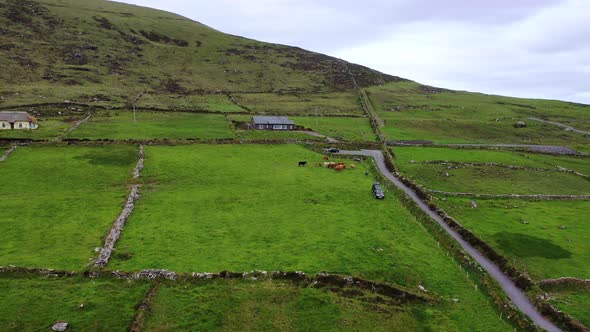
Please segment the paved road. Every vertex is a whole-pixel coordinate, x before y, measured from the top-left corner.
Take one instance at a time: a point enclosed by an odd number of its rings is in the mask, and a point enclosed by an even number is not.
[[[440,225],[444,230],[460,244],[462,248],[480,264],[500,285],[515,305],[538,326],[548,331],[552,332],[561,330],[538,312],[534,306],[526,296],[523,291],[516,286],[495,264],[485,257],[468,243],[457,233],[446,224],[442,218],[428,208],[427,204],[419,198],[415,192],[400,181],[387,169],[382,152],[378,150],[371,150],[351,151],[341,150],[339,154],[348,155],[360,155],[374,158],[380,172],[416,202],[418,206]]]
[[[568,125],[557,122],[550,121],[532,117],[527,118],[534,121],[541,122],[557,126],[565,129],[566,130],[586,135],[590,135],[590,132],[576,129],[575,128]]]

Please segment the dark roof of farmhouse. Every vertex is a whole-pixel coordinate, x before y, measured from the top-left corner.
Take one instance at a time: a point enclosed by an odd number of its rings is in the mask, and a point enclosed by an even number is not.
[[[26,112],[0,112],[0,121],[7,121],[13,123],[13,122],[22,121],[30,121],[30,117],[28,113]]]
[[[289,119],[288,117],[268,116],[253,116],[253,120],[254,124],[271,124],[294,125],[295,123],[294,121]]]

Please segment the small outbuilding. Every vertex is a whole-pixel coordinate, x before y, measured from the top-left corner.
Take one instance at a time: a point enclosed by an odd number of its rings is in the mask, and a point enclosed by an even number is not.
[[[295,130],[295,122],[287,117],[271,116],[252,116],[251,129],[262,130]]]
[[[37,129],[38,127],[37,122],[35,118],[31,116],[26,112],[4,111],[0,113],[0,130],[14,130]]]

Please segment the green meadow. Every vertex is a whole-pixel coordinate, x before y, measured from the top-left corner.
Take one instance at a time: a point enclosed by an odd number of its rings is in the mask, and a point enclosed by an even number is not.
[[[117,140],[136,139],[140,140],[144,139],[206,139],[233,138],[229,123],[223,115],[189,113],[185,112],[159,112],[139,111],[134,115],[132,111],[111,111],[109,112],[97,112],[90,121],[85,123],[71,133],[68,137],[83,139],[112,139]]]
[[[142,174],[144,185],[142,194],[120,240],[108,269],[137,270],[149,268],[164,268],[177,271],[203,271],[300,270],[312,273],[327,271],[389,282],[415,289],[421,284],[444,302],[445,310],[426,311],[435,324],[453,324],[453,329],[490,324],[498,329],[504,329],[485,296],[474,288],[473,284],[446,253],[438,247],[432,237],[398,201],[392,192],[385,201],[376,201],[369,192],[373,178],[363,175],[370,165],[361,163],[356,170],[347,170],[341,173],[314,165],[322,156],[296,145],[260,146],[256,145],[226,146],[193,145],[175,147],[151,146],[146,148],[146,167]],[[308,167],[298,167],[297,163],[303,159],[309,162]],[[453,303],[451,298],[459,298],[461,302]]]
[[[141,300],[147,289],[147,284],[136,282],[100,280],[85,280],[77,278],[62,279],[40,278],[18,278],[0,277],[0,291],[2,295],[0,299],[0,324],[2,331],[48,331],[57,321],[65,321],[69,323],[68,331],[125,331],[132,321],[136,306]]]
[[[587,107],[565,102],[546,100],[513,98],[460,91],[440,90],[433,92],[414,82],[399,82],[366,89],[369,97],[380,119],[384,122],[383,132],[390,140],[427,140],[439,143],[505,143],[571,145],[581,144],[585,145],[590,144],[590,139],[581,134],[568,132],[562,128],[530,120],[527,117],[562,119],[590,120],[590,114]],[[527,128],[513,128],[516,121],[525,121]]]
[[[590,303],[590,292],[582,290],[577,292],[550,293],[551,298],[550,302],[559,309],[567,313],[571,316],[579,321],[586,326],[590,326],[590,306],[587,305]]]
[[[122,146],[113,145],[102,147],[20,147],[10,157],[0,164],[0,260],[0,266],[10,264],[23,267],[34,267],[83,270],[88,264],[90,259],[96,256],[94,249],[102,246],[102,237],[106,235],[113,221],[119,214],[128,194],[127,183],[137,160],[137,148],[132,146]]]
[[[587,263],[590,252],[590,226],[587,221],[590,220],[590,201],[536,201],[516,199],[481,200],[475,199],[478,208],[471,208],[470,199],[456,198],[448,198],[436,202],[448,213],[507,258],[529,273],[534,280],[564,277],[590,278],[590,268]]]
[[[396,156],[396,163],[402,173],[430,189],[452,192],[468,192],[478,194],[510,194],[583,195],[590,194],[590,179],[567,172],[559,172],[558,166],[581,172],[586,175],[590,175],[590,159],[582,157],[559,157],[536,154],[528,154],[517,152],[507,152],[442,148],[399,147],[393,149]],[[540,169],[541,170],[519,169],[513,169],[506,167],[510,165]],[[464,165],[450,164],[446,162],[478,163],[475,165]],[[485,163],[496,163],[501,165],[485,165]],[[440,162],[436,164],[428,163],[433,161]]]

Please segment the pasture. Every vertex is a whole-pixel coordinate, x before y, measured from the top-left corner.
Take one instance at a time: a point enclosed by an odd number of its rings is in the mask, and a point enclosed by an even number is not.
[[[77,278],[66,279],[36,278],[20,278],[0,277],[0,291],[2,295],[0,299],[0,326],[3,331],[43,331],[50,330],[51,326],[58,321],[67,321],[70,325],[69,331],[125,331],[134,317],[135,307],[141,300],[147,288],[147,284],[138,282],[99,280],[85,280]]]
[[[590,303],[590,292],[581,290],[576,292],[550,293],[551,298],[550,302],[559,309],[567,313],[579,321],[586,326],[590,326],[590,306],[587,304]]]
[[[134,212],[128,222],[108,268],[131,271],[149,268],[164,268],[176,271],[203,271],[300,270],[312,273],[323,271],[345,274],[394,283],[416,290],[420,283],[432,294],[440,297],[444,310],[426,310],[436,323],[463,326],[484,323],[504,328],[483,293],[474,290],[474,286],[452,259],[445,254],[418,221],[392,195],[383,201],[376,201],[369,192],[373,178],[363,175],[370,165],[359,164],[357,169],[341,172],[319,167],[313,167],[312,163],[321,160],[320,155],[295,145],[278,145],[268,146],[252,145],[234,146],[191,145],[174,147],[146,146],[146,167],[142,174],[144,186]],[[311,163],[307,167],[296,167],[299,160],[306,160]],[[459,298],[461,302],[453,303],[451,298]]]
[[[398,147],[393,149],[396,156],[396,163],[402,173],[430,189],[452,192],[466,192],[480,194],[514,194],[583,195],[590,194],[590,179],[567,172],[560,171],[558,167],[574,170],[586,175],[590,175],[590,159],[581,157],[561,157],[515,152],[437,148]],[[510,168],[510,166],[517,166],[526,168]],[[497,163],[492,165],[485,163]]]
[[[103,147],[68,147],[64,146],[44,147],[20,147],[10,157],[0,164],[0,244],[0,264],[5,266],[10,264],[23,267],[38,267],[64,269],[83,269],[89,263],[89,259],[96,256],[94,249],[102,245],[101,239],[108,231],[112,222],[119,213],[128,193],[126,184],[131,177],[130,173],[137,161],[137,147],[112,145]]]
[[[264,112],[272,114],[282,113],[294,115],[301,114],[312,114],[316,115],[331,114],[351,114],[362,115],[363,112],[355,92],[352,91],[348,92],[332,92],[319,94],[315,93],[295,94],[250,93],[233,94],[238,102],[254,112]]]
[[[580,134],[569,132],[556,126],[528,120],[528,117],[549,118],[557,121],[568,119],[579,121],[590,120],[587,107],[557,101],[513,98],[458,91],[430,89],[413,82],[399,82],[366,89],[378,116],[386,123],[382,130],[389,140],[428,140],[439,143],[520,143],[524,144],[585,145],[590,144],[590,139]],[[514,123],[520,120],[525,121],[528,128],[514,128]]]
[[[135,121],[132,111],[106,111],[95,113],[92,119],[82,125],[67,137],[85,139],[112,139],[117,140],[136,139],[140,140],[145,139],[206,139],[233,138],[229,123],[223,115],[209,114],[200,114],[184,112],[158,112],[140,111],[136,112]]]
[[[537,201],[517,199],[478,200],[474,199],[479,207],[471,208],[470,199],[456,198],[448,198],[444,201],[440,200],[436,203],[448,213],[507,258],[529,273],[534,280],[564,277],[590,278],[590,269],[587,258],[590,254],[590,201]]]

